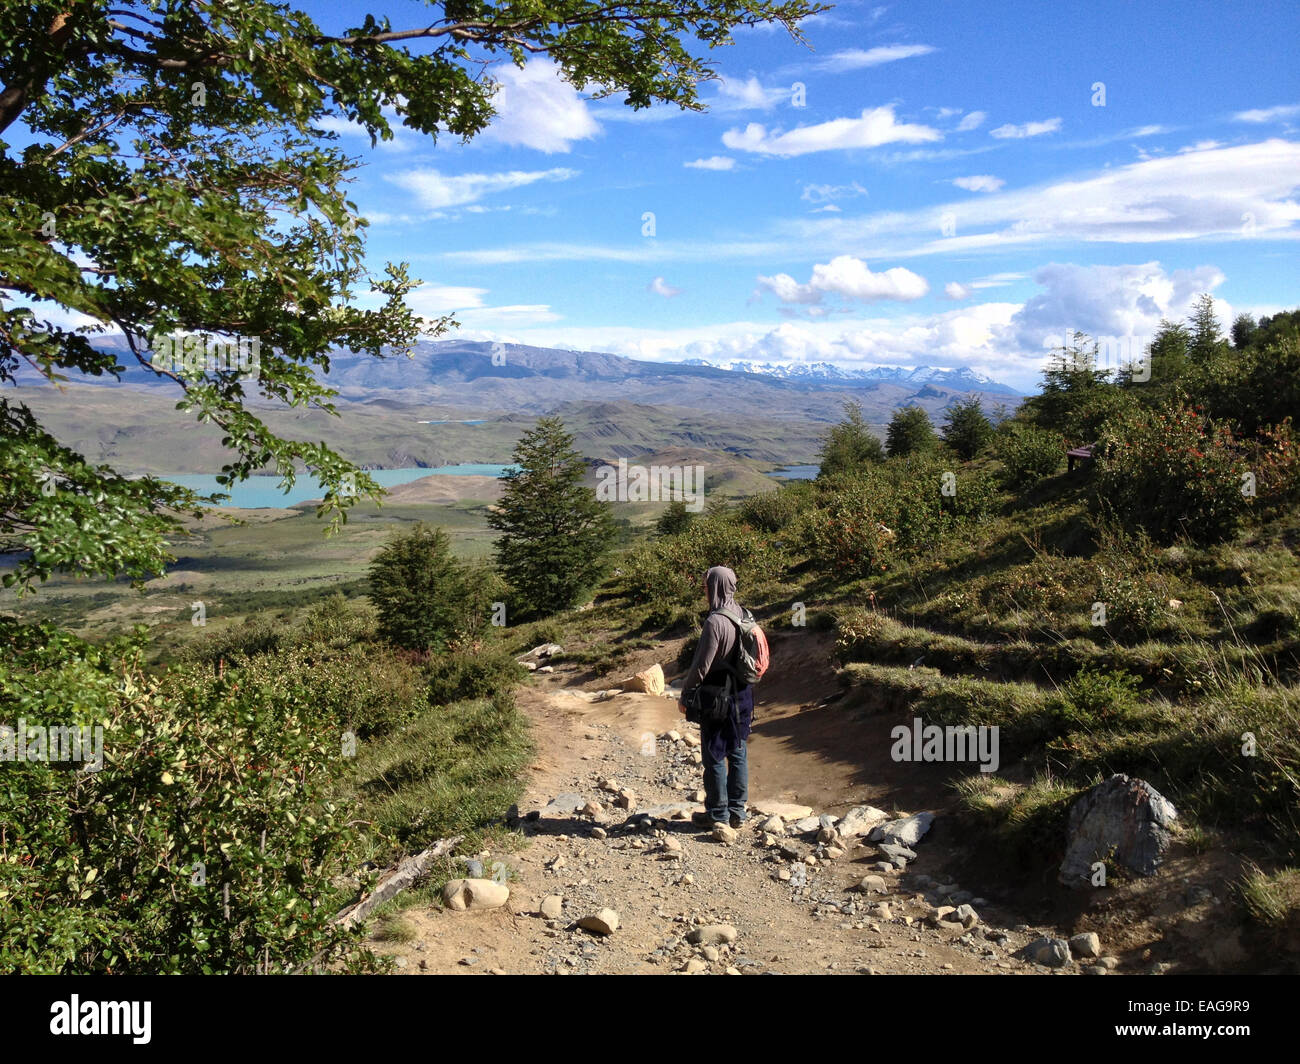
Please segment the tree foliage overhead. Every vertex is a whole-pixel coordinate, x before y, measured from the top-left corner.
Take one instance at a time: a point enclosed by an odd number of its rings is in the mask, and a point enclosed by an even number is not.
[[[304,465],[326,486],[321,511],[340,520],[359,498],[378,494],[379,486],[325,445],[277,437],[246,404],[251,397],[330,410],[334,392],[319,379],[336,348],[380,357],[406,352],[423,327],[437,333],[451,322],[418,319],[403,298],[417,284],[400,264],[373,275],[364,263],[363,224],[345,190],[352,161],[336,149],[330,123],[357,123],[374,141],[392,138],[395,123],[427,136],[473,137],[493,118],[490,63],[548,56],[574,85],[602,95],[622,94],[635,109],[661,102],[702,110],[696,86],[713,75],[711,65],[691,49],[729,44],[734,28],[777,21],[799,40],[797,21],[824,8],[807,0],[636,0],[608,5],[584,0],[429,3],[429,15],[404,28],[372,14],[340,32],[328,33],[292,4],[267,0],[35,0],[0,6],[0,206],[7,221],[0,257],[0,385],[80,374],[121,377],[118,355],[94,345],[95,333],[111,329],[125,338],[123,359],[178,385],[182,411],[221,427],[234,457],[222,473],[226,485],[268,466],[288,481]],[[33,551],[12,575],[24,585],[66,567],[102,574],[156,572],[166,556],[160,519],[195,498],[152,480],[127,482],[87,465],[39,432],[25,405],[0,399],[0,443],[29,439],[0,496],[0,549]],[[153,338],[180,334],[258,340],[261,361],[257,375],[214,366],[153,365]],[[88,497],[113,521],[85,530],[68,516]],[[361,295],[378,296],[379,309],[357,307]]]

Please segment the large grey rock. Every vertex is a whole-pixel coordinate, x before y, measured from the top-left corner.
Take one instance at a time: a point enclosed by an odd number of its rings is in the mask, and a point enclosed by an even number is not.
[[[1076,958],[1098,958],[1101,954],[1101,946],[1099,936],[1091,931],[1073,935],[1068,941],[1071,951]]]
[[[562,817],[569,816],[581,810],[586,803],[586,799],[580,795],[572,793],[565,793],[555,797],[541,810],[542,816],[549,817]]]
[[[1076,801],[1070,810],[1067,833],[1067,849],[1059,871],[1059,882],[1072,887],[1090,886],[1093,863],[1112,861],[1143,877],[1153,875],[1161,864],[1171,838],[1171,827],[1177,816],[1174,806],[1146,781],[1118,773],[1092,788]]]
[[[802,834],[809,834],[818,831],[821,826],[819,818],[814,816],[809,816],[797,819],[794,823],[790,825],[791,829]]]
[[[1040,937],[1027,945],[1023,952],[1026,958],[1037,964],[1053,968],[1062,967],[1070,962],[1070,950],[1068,942],[1063,939],[1048,937]]]
[[[889,819],[888,812],[867,805],[851,808],[835,826],[842,838],[849,838],[865,835],[880,824]]]
[[[894,867],[900,869],[904,868],[909,861],[915,860],[917,856],[915,852],[906,846],[892,842],[883,842],[878,844],[878,848]]]
[[[933,814],[926,812],[920,812],[909,817],[886,821],[876,826],[869,835],[869,841],[877,843],[884,842],[894,842],[910,848],[915,846],[929,830],[934,820]]]
[[[697,804],[688,802],[670,802],[643,808],[636,813],[634,818],[629,818],[629,822],[634,819],[639,820],[644,817],[664,820],[683,819],[690,819],[691,813],[700,808]]]

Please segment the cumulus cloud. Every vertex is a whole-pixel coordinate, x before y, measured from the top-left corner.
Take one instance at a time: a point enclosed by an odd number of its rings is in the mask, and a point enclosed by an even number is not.
[[[860,49],[843,50],[832,54],[818,64],[816,69],[834,72],[842,72],[867,68],[934,52],[935,48],[928,45],[890,45],[874,47],[866,50]]]
[[[387,176],[387,180],[414,193],[426,208],[436,210],[473,203],[487,195],[522,187],[541,181],[565,181],[577,176],[579,171],[563,168],[553,168],[541,171],[514,171],[491,173],[472,173],[456,175],[445,175],[434,169],[410,170]]]
[[[950,282],[944,288],[945,296],[952,300],[963,300],[967,299],[971,296],[972,292],[971,288],[957,282]]]
[[[1226,279],[1219,269],[1209,265],[1166,272],[1158,261],[1118,266],[1050,264],[1035,272],[1034,281],[1043,290],[1030,298],[1009,322],[1008,336],[1021,350],[1059,346],[1066,335],[1078,330],[1095,338],[1140,336],[1147,343],[1162,319],[1183,320],[1188,317],[1199,294],[1215,290]],[[1226,323],[1230,320],[1231,306],[1219,304],[1220,318]]]
[[[952,184],[969,191],[982,192],[996,192],[1005,185],[1004,179],[989,175],[974,175],[952,179]]]
[[[680,294],[682,290],[667,283],[662,276],[658,276],[647,286],[647,290],[657,295],[667,298],[671,298]]]
[[[758,284],[788,304],[815,304],[820,302],[825,294],[838,295],[846,299],[867,302],[882,300],[910,301],[923,297],[930,289],[924,278],[904,268],[895,267],[880,273],[873,273],[865,262],[852,256],[841,255],[824,264],[815,264],[808,284],[800,284],[787,274],[758,277]]]
[[[489,127],[480,135],[479,140],[529,148],[549,154],[568,152],[574,142],[594,137],[600,130],[585,101],[575,88],[563,79],[554,64],[534,58],[521,69],[510,64],[493,71],[498,85],[493,97],[493,106],[497,113]]]
[[[777,156],[791,157],[822,151],[873,147],[896,142],[914,143],[939,140],[943,136],[939,131],[925,125],[897,122],[891,105],[864,110],[859,117],[837,119],[784,132],[774,129],[770,131],[760,123],[750,123],[743,130],[732,129],[723,134],[723,144],[730,149]]]
[[[1062,122],[1061,118],[1057,117],[1041,121],[1032,121],[1020,125],[1010,124],[1005,124],[990,131],[990,136],[1000,139],[1024,139],[1057,131],[1061,128]]]
[[[713,171],[728,171],[734,168],[736,162],[733,158],[725,156],[713,156],[685,162],[683,167]]]
[[[986,113],[982,111],[971,111],[962,118],[957,127],[957,132],[965,132],[973,130],[979,127],[986,119]]]

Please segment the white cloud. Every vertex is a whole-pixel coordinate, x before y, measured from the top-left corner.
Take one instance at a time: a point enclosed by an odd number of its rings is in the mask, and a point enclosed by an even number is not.
[[[701,158],[683,163],[684,167],[712,171],[731,171],[735,165],[735,159],[725,156],[713,156],[705,158]]]
[[[778,325],[749,321],[724,322],[700,327],[645,329],[627,326],[542,328],[506,336],[494,335],[481,337],[578,350],[610,351],[630,357],[661,361],[701,358],[718,361],[733,359],[780,362],[825,361],[851,366],[882,365],[969,367],[1027,391],[1039,382],[1050,348],[1059,345],[1067,331],[1080,330],[1097,339],[1131,336],[1143,343],[1155,332],[1161,319],[1182,320],[1189,314],[1198,294],[1220,286],[1224,275],[1213,265],[1167,272],[1156,262],[1116,266],[1048,265],[1034,275],[1040,291],[1025,303],[995,302],[962,305],[939,313],[790,322]],[[1225,328],[1239,309],[1222,302],[1216,301],[1216,311]],[[965,286],[952,282],[944,290],[951,299],[966,299]]]
[[[868,191],[857,182],[852,182],[846,185],[814,184],[806,185],[801,194],[801,200],[817,204],[830,203],[836,200],[868,195]]]
[[[971,111],[962,118],[957,127],[957,132],[965,132],[973,130],[979,127],[986,119],[986,113],[982,111]]]
[[[943,136],[938,130],[922,125],[896,122],[891,104],[873,109],[864,109],[859,118],[841,118],[810,126],[802,126],[787,132],[771,131],[761,124],[751,123],[742,130],[728,130],[722,137],[725,146],[732,149],[779,156],[798,156],[821,151],[876,147],[884,144],[898,142],[914,143],[939,140]]]
[[[657,295],[667,298],[671,298],[681,294],[681,289],[666,283],[662,276],[658,276],[647,286],[647,290]]]
[[[772,277],[758,276],[758,283],[787,304],[816,304],[828,293],[863,302],[882,300],[910,301],[923,297],[930,289],[924,278],[904,268],[895,267],[881,273],[873,273],[862,260],[843,254],[824,264],[815,264],[810,283],[800,284],[787,274],[778,274]]]
[[[497,113],[489,127],[479,136],[479,140],[529,148],[547,153],[568,152],[574,142],[594,137],[600,130],[585,101],[575,88],[563,79],[554,64],[534,58],[523,69],[507,64],[494,71],[498,87],[493,97],[493,106]]]
[[[832,54],[826,59],[817,64],[817,69],[835,72],[842,72],[867,68],[934,52],[936,48],[926,45],[891,45],[874,47],[868,50],[856,49],[843,50]]]
[[[1057,117],[1041,121],[1030,122],[1019,125],[1005,124],[990,131],[990,136],[1000,139],[1023,139],[1057,131],[1061,128],[1062,120]]]
[[[944,292],[946,297],[952,300],[963,300],[967,299],[971,296],[972,292],[971,288],[956,282],[951,282],[945,285]]]
[[[1025,351],[1061,345],[1066,334],[1081,331],[1095,338],[1138,336],[1144,345],[1159,327],[1160,319],[1183,320],[1188,317],[1199,294],[1216,289],[1226,279],[1220,270],[1210,265],[1167,273],[1158,261],[1139,264],[1112,266],[1080,266],[1072,264],[1050,264],[1036,271],[1034,280],[1043,290],[1029,299],[1011,318],[1008,338]],[[1232,307],[1222,302],[1216,308],[1225,327],[1231,320]]]
[[[989,175],[974,175],[952,179],[952,184],[969,191],[980,192],[996,192],[1005,185],[1004,179]]]
[[[429,317],[436,317],[443,314],[483,307],[483,296],[487,294],[487,289],[474,287],[428,284],[413,290],[406,298],[413,310],[418,314]]]
[[[1233,116],[1236,121],[1259,124],[1289,119],[1300,115],[1300,104],[1280,105],[1269,108],[1248,110],[1239,112]]]
[[[715,98],[709,102],[709,110],[716,112],[747,110],[769,110],[789,95],[789,87],[764,88],[757,77],[752,76],[744,80],[725,78],[719,79],[718,92]]]
[[[490,194],[522,187],[541,181],[565,181],[577,176],[578,171],[562,168],[540,171],[513,171],[493,173],[473,173],[457,175],[445,175],[436,170],[430,169],[404,171],[388,176],[387,180],[414,193],[425,207],[434,210],[472,203]]]

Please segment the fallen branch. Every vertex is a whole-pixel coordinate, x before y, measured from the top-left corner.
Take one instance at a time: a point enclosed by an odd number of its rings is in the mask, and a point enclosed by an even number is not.
[[[365,898],[335,915],[329,922],[349,927],[364,919],[377,907],[392,898],[425,875],[434,859],[447,855],[464,839],[463,835],[437,841],[433,846],[416,855],[403,858],[394,869],[383,876],[372,893]]]

